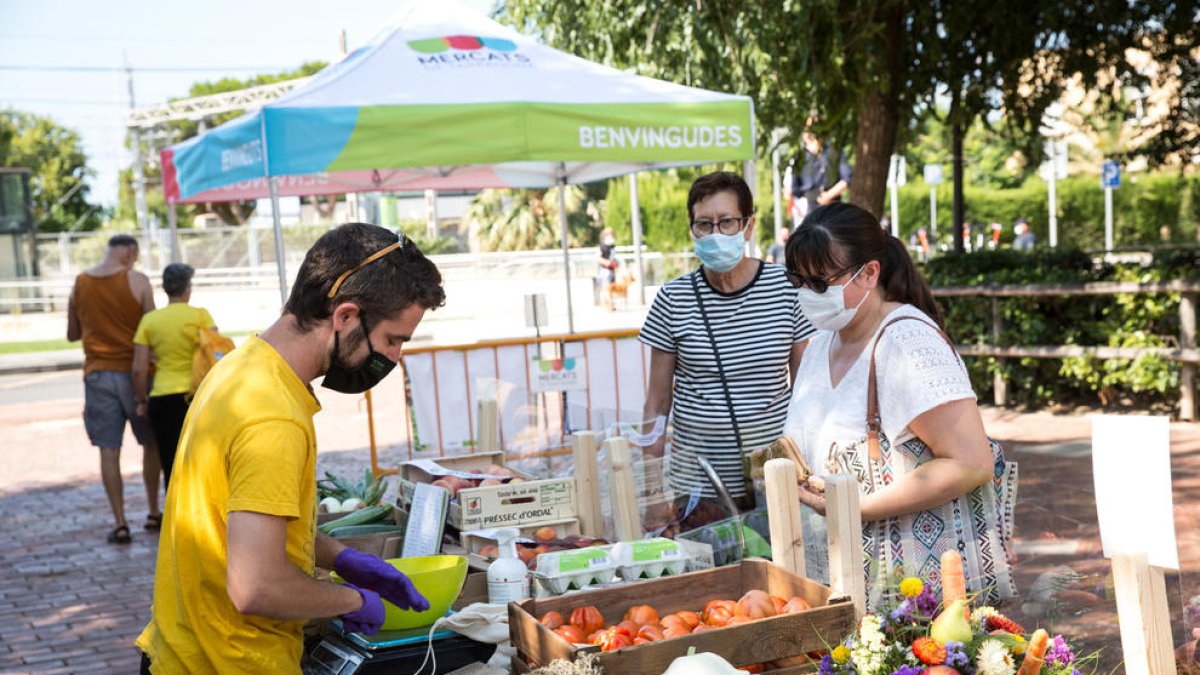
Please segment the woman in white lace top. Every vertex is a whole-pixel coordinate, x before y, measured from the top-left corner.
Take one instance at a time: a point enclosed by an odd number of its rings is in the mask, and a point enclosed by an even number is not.
[[[785,429],[795,439],[816,475],[801,489],[806,535],[808,575],[827,581],[827,554],[825,545],[823,476],[836,472],[835,454],[866,437],[868,371],[872,346],[883,325],[902,315],[921,319],[897,322],[881,334],[875,356],[882,432],[894,447],[917,437],[929,447],[934,458],[861,499],[863,523],[922,511],[944,504],[987,482],[992,476],[993,458],[967,374],[958,356],[938,332],[943,322],[928,285],[920,276],[903,244],[881,228],[878,220],[861,208],[847,204],[833,204],[813,210],[787,241],[786,256],[788,271],[800,291],[801,308],[819,332],[810,342],[799,367]]]

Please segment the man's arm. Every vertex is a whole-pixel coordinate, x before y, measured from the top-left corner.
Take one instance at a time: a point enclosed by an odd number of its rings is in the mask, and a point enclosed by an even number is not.
[[[230,512],[228,519],[227,568],[227,594],[239,612],[285,620],[295,620],[331,617],[355,612],[363,606],[363,597],[353,589],[314,579],[303,572],[286,558],[286,518],[247,511]],[[317,548],[323,547],[318,538]]]
[[[139,300],[144,314],[153,311],[155,308],[153,289],[148,277],[142,273],[131,270],[129,273],[129,281],[135,297]]]
[[[335,539],[318,531],[316,537],[314,549],[316,565],[326,569],[334,570],[334,563],[339,553],[347,547]]]
[[[82,335],[82,328],[76,310],[76,292],[74,286],[69,297],[67,320],[67,337],[68,341],[76,341],[81,339]]]
[[[145,416],[149,387],[149,371],[151,351],[148,345],[135,344],[132,375],[135,405],[137,409],[136,413],[140,416]]]

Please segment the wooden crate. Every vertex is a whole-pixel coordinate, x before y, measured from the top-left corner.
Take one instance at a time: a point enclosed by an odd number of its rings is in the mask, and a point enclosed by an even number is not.
[[[593,604],[604,615],[607,625],[618,622],[630,605],[651,604],[663,615],[685,610],[700,611],[709,600],[740,598],[747,590],[758,589],[783,597],[800,596],[814,606],[811,610],[598,654],[605,675],[639,675],[664,672],[675,658],[687,654],[689,648],[716,653],[737,666],[767,662],[826,649],[827,645],[838,644],[856,625],[854,606],[848,596],[837,595],[828,587],[790,573],[766,560],[748,559],[736,565],[544,599],[532,599],[509,604],[509,622],[512,643],[519,653],[514,661],[541,667],[557,659],[574,660],[580,653],[598,651],[598,647],[571,645],[541,624],[537,618],[554,609],[567,617],[574,608]],[[779,672],[805,672],[805,667],[784,670]]]
[[[456,499],[450,503],[447,514],[447,524],[460,531],[541,523],[577,517],[574,478],[537,479],[520,471],[512,470],[525,482],[465,489],[460,491]],[[504,453],[494,452],[432,459],[446,470],[468,473],[478,472],[492,465],[504,465]],[[406,508],[410,505],[415,484],[432,482],[436,476],[420,466],[420,462],[406,462],[399,465],[399,490],[398,503]]]

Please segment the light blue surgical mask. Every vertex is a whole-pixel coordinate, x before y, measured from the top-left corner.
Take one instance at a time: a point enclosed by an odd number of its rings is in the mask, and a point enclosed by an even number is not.
[[[724,273],[733,269],[740,261],[744,255],[745,247],[745,238],[742,233],[728,234],[714,233],[694,240],[694,251],[705,267],[719,273]]]

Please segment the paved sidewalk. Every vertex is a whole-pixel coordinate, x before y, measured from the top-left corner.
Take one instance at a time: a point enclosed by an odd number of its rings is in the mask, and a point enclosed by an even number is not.
[[[84,358],[82,348],[8,354],[0,354],[0,375],[24,373],[34,373],[82,369]]]
[[[53,672],[136,672],[138,658],[131,644],[148,619],[158,537],[139,528],[146,511],[137,462],[126,463],[125,494],[135,543],[120,548],[103,542],[110,524],[107,508],[91,455],[61,453],[55,462],[28,462],[5,451],[5,470],[0,470],[0,530],[7,535],[0,562],[0,673]],[[1100,557],[1089,455],[1090,428],[1086,416],[1023,415],[987,409],[987,427],[1022,465],[1018,514],[1018,581],[1023,597],[1005,609],[1027,625],[1051,625],[1056,632],[1075,637],[1075,646],[1085,651],[1103,649],[1101,673],[1118,667],[1120,650],[1115,608],[1107,587],[1108,563]],[[1168,574],[1168,591],[1177,643],[1183,641],[1182,605],[1200,590],[1200,425],[1175,424],[1172,429],[1176,525],[1184,574]],[[362,470],[369,458],[366,449],[322,450],[317,470],[349,473]],[[321,415],[325,438],[350,435],[350,428]],[[339,409],[349,416],[350,401],[331,400],[326,410]]]

